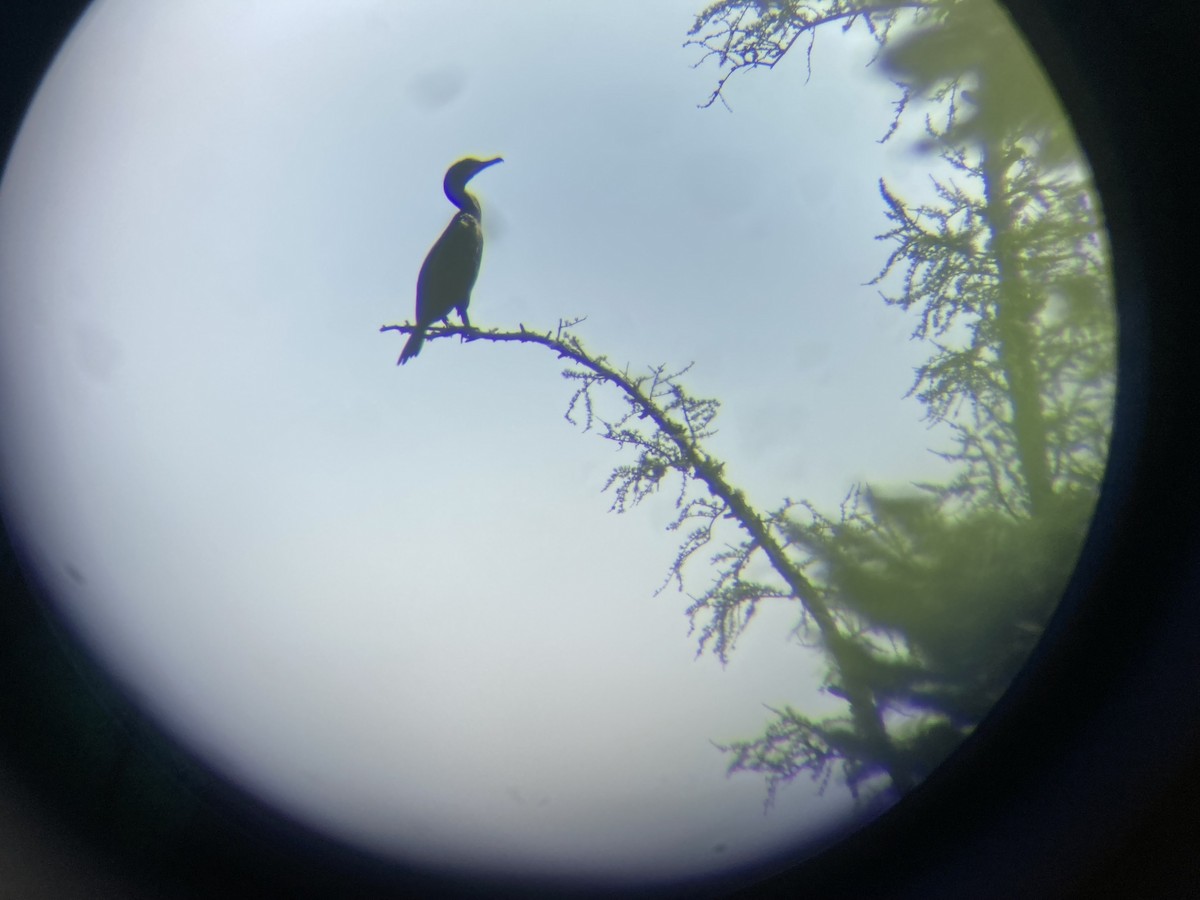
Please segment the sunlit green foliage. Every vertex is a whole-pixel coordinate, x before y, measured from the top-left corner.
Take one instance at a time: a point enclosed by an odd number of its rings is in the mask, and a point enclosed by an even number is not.
[[[792,707],[776,710],[760,736],[730,743],[731,771],[756,771],[767,777],[770,799],[781,785],[806,772],[824,786],[838,767],[851,792],[878,775],[877,787],[900,789],[924,777],[992,708],[1034,647],[1069,578],[1098,495],[1109,442],[1115,377],[1115,319],[1102,220],[1085,161],[1045,77],[998,7],[989,0],[941,0],[912,4],[725,0],[700,14],[692,35],[726,69],[713,100],[733,72],[775,64],[798,39],[833,21],[865,23],[880,44],[878,64],[900,89],[890,138],[915,102],[927,104],[922,149],[951,172],[932,181],[932,199],[910,204],[881,181],[890,253],[875,280],[885,301],[916,315],[913,336],[931,348],[911,387],[930,422],[953,431],[946,480],[909,495],[855,488],[836,517],[791,502],[771,517],[822,606],[834,612],[843,641],[814,636],[831,661],[825,689],[855,706],[851,688],[868,693],[878,720],[886,722],[888,747],[863,739],[855,714],[815,720]],[[721,591],[703,596],[689,612],[709,616],[700,637],[723,658],[749,618],[737,588],[737,570],[719,557]],[[794,597],[807,612],[812,597]]]

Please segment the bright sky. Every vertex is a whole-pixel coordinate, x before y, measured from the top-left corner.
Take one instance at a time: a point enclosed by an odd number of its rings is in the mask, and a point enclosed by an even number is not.
[[[918,191],[930,167],[900,140],[880,146],[896,92],[868,63],[873,46],[864,35],[820,34],[808,85],[802,51],[775,70],[733,79],[725,108],[699,109],[720,73],[681,44],[702,0],[489,3],[388,0],[99,0],[75,33],[40,92],[0,189],[0,361],[6,420],[20,423],[1,445],[10,509],[96,651],[166,723],[244,785],[335,836],[414,861],[654,878],[698,873],[753,859],[819,832],[852,808],[843,791],[796,782],[765,815],[760,777],[724,775],[728,760],[709,743],[755,736],[769,716],[762,704],[835,709],[818,691],[822,667],[789,636],[794,610],[765,609],[724,670],[689,637],[685,594],[655,591],[676,551],[670,496],[618,517],[600,490],[619,454],[561,418],[571,391],[553,354],[532,346],[434,341],[411,366],[394,366],[404,338],[377,328],[411,318],[418,265],[453,211],[440,190],[445,167],[466,154],[506,157],[472,184],[484,207],[488,247],[470,311],[476,325],[551,328],[560,317],[587,316],[577,332],[589,347],[631,367],[695,362],[686,384],[724,404],[711,450],[727,462],[727,475],[763,507],[806,496],[830,511],[856,480],[884,485],[943,475],[916,401],[901,399],[925,350],[907,340],[914,323],[865,286],[887,255],[877,178]]]

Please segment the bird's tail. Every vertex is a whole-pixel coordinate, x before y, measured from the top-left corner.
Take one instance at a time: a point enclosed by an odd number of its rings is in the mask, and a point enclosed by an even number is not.
[[[413,332],[406,343],[398,360],[397,364],[402,365],[419,354],[425,338],[425,333],[424,328]]]

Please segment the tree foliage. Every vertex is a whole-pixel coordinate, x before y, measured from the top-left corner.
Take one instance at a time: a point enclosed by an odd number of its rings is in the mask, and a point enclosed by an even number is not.
[[[655,366],[634,374],[587,350],[569,320],[546,332],[435,326],[426,340],[455,336],[539,345],[567,361],[563,374],[573,387],[565,418],[627,451],[607,482],[614,511],[625,512],[665,488],[674,491],[676,514],[668,527],[682,536],[664,583],[689,592],[699,651],[726,660],[764,602],[794,604],[798,640],[822,653],[828,665],[824,689],[845,703],[842,712],[817,720],[790,706],[773,710],[760,735],[724,744],[731,770],[764,774],[770,800],[781,786],[805,773],[824,787],[837,775],[852,793],[902,794],[929,773],[988,714],[1036,643],[1067,582],[1094,507],[1107,451],[1115,371],[1113,311],[1100,211],[1084,160],[1039,68],[991,0],[926,0],[916,3],[833,0],[720,0],[699,15],[690,40],[724,69],[710,106],[735,71],[774,66],[805,36],[810,51],[817,31],[836,22],[844,30],[861,22],[880,45],[877,61],[899,90],[890,137],[916,102],[926,106],[922,147],[949,172],[932,179],[929,199],[910,203],[880,181],[890,251],[874,281],[884,301],[915,316],[913,337],[931,348],[910,389],[930,422],[952,432],[947,479],[904,494],[857,486],[834,514],[786,497],[772,510],[756,510],[705,446],[721,404],[694,396],[681,381],[689,369]],[[411,334],[411,324],[382,328]]]
[[[935,0],[918,4],[729,2],[711,5],[697,20],[693,39],[728,68],[717,93],[731,74],[781,57],[799,37],[833,21],[863,22],[881,46],[876,61],[900,90],[888,139],[917,100],[926,105],[922,149],[941,160],[949,174],[931,178],[931,198],[910,203],[880,181],[890,252],[875,280],[885,302],[915,315],[913,337],[932,348],[910,388],[930,422],[952,430],[955,450],[944,454],[951,477],[912,496],[856,489],[833,519],[807,508],[808,518],[788,520],[789,536],[858,650],[857,668],[888,728],[893,757],[917,781],[986,716],[1031,651],[1068,580],[1100,488],[1111,425],[1115,371],[1115,323],[1102,221],[1085,162],[1046,78],[997,5],[987,0]],[[733,769],[764,773],[771,793],[804,770],[824,783],[837,761],[850,788],[878,773],[892,774],[875,752],[851,740],[842,717],[817,722],[790,708],[776,711],[761,736],[728,744]],[[842,696],[847,666],[832,665],[826,690]]]

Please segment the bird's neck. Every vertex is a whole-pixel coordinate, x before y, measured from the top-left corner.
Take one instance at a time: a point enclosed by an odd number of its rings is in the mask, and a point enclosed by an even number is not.
[[[481,218],[481,208],[476,198],[462,187],[446,184],[444,190],[447,197],[454,205],[464,212],[477,218]]]

